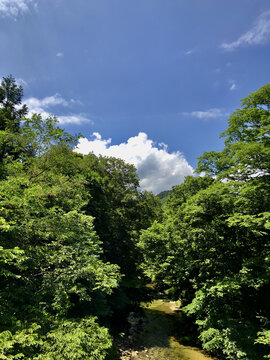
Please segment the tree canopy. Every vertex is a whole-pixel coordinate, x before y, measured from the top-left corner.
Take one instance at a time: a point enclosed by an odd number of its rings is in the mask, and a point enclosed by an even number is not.
[[[104,359],[108,357],[113,343],[113,331],[116,323],[131,307],[148,298],[144,285],[150,280],[171,299],[181,299],[184,311],[193,318],[197,325],[202,346],[211,353],[229,360],[260,360],[269,355],[270,335],[270,246],[269,242],[270,228],[270,139],[270,84],[266,85],[243,100],[241,106],[229,117],[228,128],[221,134],[225,139],[222,152],[211,151],[202,155],[199,160],[197,171],[206,176],[187,177],[184,183],[176,186],[166,194],[167,198],[162,208],[160,200],[151,193],[140,190],[136,169],[120,159],[79,154],[73,151],[79,136],[72,136],[59,127],[55,117],[43,119],[39,113],[28,116],[26,107],[22,105],[23,91],[12,76],[3,79],[0,88],[0,333],[0,359]]]
[[[224,149],[220,152],[212,151],[204,154],[199,160],[197,172],[205,171],[206,177],[186,178],[184,183],[174,188],[165,205],[163,220],[155,223],[148,229],[142,232],[140,246],[143,250],[146,264],[145,272],[165,291],[176,299],[181,298],[187,313],[195,318],[200,334],[200,339],[204,348],[214,354],[224,356],[228,359],[239,359],[248,360],[263,359],[263,355],[267,354],[267,348],[259,344],[269,345],[270,291],[270,249],[269,245],[270,217],[270,184],[269,180],[270,154],[270,111],[269,107],[270,85],[268,84],[242,100],[242,106],[233,113],[229,119],[227,130],[220,135],[225,138]]]
[[[3,79],[0,89],[0,119],[1,123],[0,138],[0,278],[0,359],[105,359],[112,346],[112,318],[138,300],[137,290],[144,282],[140,263],[142,256],[137,246],[140,230],[149,226],[159,213],[159,203],[151,193],[140,192],[135,168],[118,159],[98,157],[92,154],[84,156],[73,151],[78,139],[59,128],[55,116],[44,119],[38,113],[27,118],[27,107],[18,108],[22,101],[23,90],[11,76]]]

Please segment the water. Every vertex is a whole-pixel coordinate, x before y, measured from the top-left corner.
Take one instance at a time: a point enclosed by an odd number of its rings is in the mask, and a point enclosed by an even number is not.
[[[143,360],[141,359],[158,360],[216,360],[197,348],[190,345],[192,342],[192,330],[189,325],[183,314],[176,305],[176,303],[162,300],[156,300],[149,304],[142,305],[147,319],[147,320],[143,328],[138,336],[138,347],[132,353],[132,359]]]

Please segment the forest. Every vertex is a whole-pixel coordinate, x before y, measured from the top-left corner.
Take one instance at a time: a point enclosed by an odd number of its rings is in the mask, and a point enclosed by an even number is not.
[[[3,77],[0,88],[0,277],[0,359],[36,359],[99,360],[115,358],[115,341],[126,325],[126,319],[130,311],[153,298],[155,291],[166,295],[168,299],[181,301],[182,309],[197,327],[199,345],[210,354],[221,359],[261,360],[270,357],[270,165],[270,83],[247,96],[229,118],[227,128],[220,136],[225,139],[223,151],[205,153],[199,158],[196,175],[187,177],[184,182],[161,196],[162,201],[150,192],[141,190],[135,167],[117,158],[78,154],[74,151],[80,135],[72,135],[60,128],[56,117],[43,118],[37,113],[29,117],[27,108],[23,103],[23,90],[12,76]],[[145,285],[154,284],[154,291]]]

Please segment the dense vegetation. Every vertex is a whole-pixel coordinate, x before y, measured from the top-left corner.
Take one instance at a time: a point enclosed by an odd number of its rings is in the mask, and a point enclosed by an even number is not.
[[[43,119],[36,113],[28,119],[26,106],[21,106],[23,90],[10,75],[3,79],[0,88],[0,355],[0,359],[86,359],[101,360],[107,357],[112,347],[113,337],[129,308],[148,298],[143,285],[150,279],[172,299],[181,299],[185,312],[191,316],[197,324],[202,345],[207,351],[231,360],[260,360],[269,355],[270,335],[270,210],[270,85],[266,85],[242,101],[242,106],[230,116],[228,128],[222,135],[225,139],[224,151],[205,153],[199,160],[197,171],[206,175],[197,177],[187,177],[184,183],[160,195],[160,199],[167,198],[162,210],[159,199],[147,192],[141,192],[135,168],[118,159],[101,157],[91,154],[84,156],[73,151],[79,139],[58,128],[56,118]]]
[[[0,281],[0,359],[104,359],[112,345],[112,328],[115,320],[129,305],[138,302],[143,296],[141,289],[144,279],[140,266],[143,257],[137,246],[140,230],[149,227],[160,211],[159,201],[150,193],[139,191],[135,168],[118,159],[97,157],[93,154],[83,156],[74,152],[78,137],[69,135],[58,127],[56,118],[43,119],[37,114],[25,119],[28,110],[25,106],[20,106],[24,90],[10,77],[3,78],[0,88]]]
[[[188,177],[183,184],[176,186],[166,202],[162,221],[157,221],[148,229],[142,232],[140,246],[144,253],[146,265],[145,270],[146,274],[172,297],[182,300],[185,312],[194,318],[198,326],[200,339],[204,348],[214,354],[233,360],[239,359],[248,360],[263,359],[264,355],[269,357],[270,333],[270,246],[269,238],[270,231],[270,83],[243,100],[241,108],[236,110],[229,119],[228,128],[222,135],[225,139],[224,151],[205,153],[199,160],[197,171],[206,173],[204,177]]]

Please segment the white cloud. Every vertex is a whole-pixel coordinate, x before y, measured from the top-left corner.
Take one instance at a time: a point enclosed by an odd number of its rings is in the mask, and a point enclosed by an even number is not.
[[[35,113],[40,114],[43,118],[47,118],[51,115],[50,108],[56,106],[67,107],[72,104],[76,103],[76,100],[72,99],[69,101],[65,100],[60,94],[54,94],[56,95],[45,97],[40,99],[33,97],[26,99],[24,103],[26,104],[29,110],[29,114],[30,116]],[[88,123],[93,122],[82,114],[69,114],[67,115],[56,115],[60,124],[75,124],[77,125],[88,122]]]
[[[180,151],[169,153],[165,144],[159,144],[157,147],[152,140],[148,138],[146,133],[140,132],[138,135],[130,138],[124,143],[117,145],[111,145],[111,139],[103,139],[99,133],[93,133],[92,140],[81,138],[75,151],[80,153],[87,154],[91,152],[97,155],[110,156],[122,159],[128,163],[133,164],[137,169],[140,180],[140,185],[142,189],[148,190],[157,193],[171,188],[171,186],[178,184],[184,181],[185,176],[193,174],[193,170],[181,152]]]
[[[257,18],[255,23],[253,27],[247,32],[239,37],[237,40],[230,43],[225,43],[221,44],[221,48],[227,51],[232,51],[238,48],[238,47],[245,46],[257,45],[266,43],[270,38],[270,11],[268,11],[263,13]]]
[[[183,115],[186,115],[195,117],[199,119],[208,119],[219,118],[227,116],[228,114],[223,111],[223,109],[215,108],[210,109],[205,111],[193,111],[188,113],[186,112],[183,113]]]
[[[43,110],[48,108],[52,106],[60,105],[64,106],[68,106],[68,102],[58,94],[56,94],[52,96],[44,97],[43,99],[39,99],[34,97],[29,98],[25,100],[25,103],[28,107],[30,111],[34,110],[35,113],[39,111],[35,111],[36,109],[39,110],[43,111]]]
[[[236,82],[234,80],[230,80],[229,82],[230,86],[230,90],[233,91],[237,89]]]
[[[61,52],[58,52],[56,55],[56,57],[63,57],[65,55]]]
[[[57,117],[60,124],[74,124],[79,125],[83,123],[91,123],[93,122],[82,114],[71,114],[73,115],[57,116]]]
[[[92,136],[94,136],[97,140],[101,140],[102,138],[102,136],[97,132],[93,132]]]
[[[15,17],[15,18],[19,15],[27,12],[28,10],[29,12],[29,4],[34,2],[32,1],[34,0],[0,0],[0,15],[2,16],[6,16]]]

